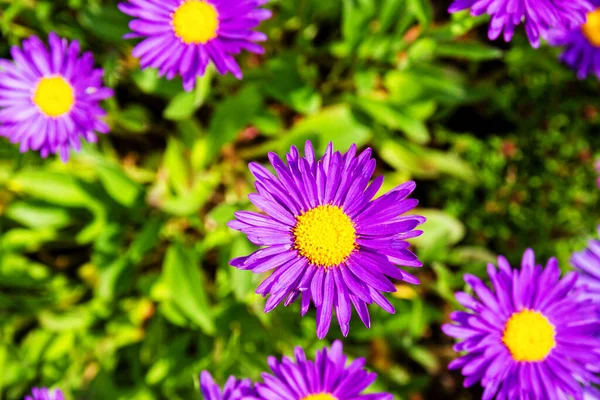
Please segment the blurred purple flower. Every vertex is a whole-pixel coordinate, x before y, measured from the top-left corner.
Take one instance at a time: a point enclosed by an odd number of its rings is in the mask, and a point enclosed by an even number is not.
[[[561,55],[561,61],[567,65],[576,72],[579,79],[585,79],[590,75],[594,75],[600,80],[600,0],[592,0],[595,9],[587,14],[585,23],[571,28],[564,27],[555,29],[550,32],[549,43],[553,46],[565,47],[564,51]]]
[[[224,75],[230,72],[238,79],[242,79],[242,71],[233,56],[244,50],[261,55],[265,50],[256,43],[267,39],[266,35],[253,30],[263,21],[271,17],[271,11],[259,7],[270,1],[268,0],[128,0],[118,5],[121,11],[135,18],[129,25],[133,33],[126,35],[125,38],[145,38],[133,51],[133,56],[140,58],[142,68],[152,67],[159,69],[159,74],[171,79],[178,75],[182,77],[185,91],[190,91],[194,88],[197,77],[204,75],[208,63],[212,61],[220,74]]]
[[[472,15],[477,16],[487,13],[491,16],[491,20],[488,35],[491,40],[496,40],[504,31],[504,38],[507,42],[512,39],[516,26],[524,23],[526,33],[532,46],[538,48],[540,43],[540,37],[545,39],[552,28],[570,29],[578,27],[585,22],[585,14],[593,8],[588,0],[454,0],[449,9],[450,14],[469,8]]]
[[[301,315],[307,314],[311,301],[316,307],[318,337],[323,338],[328,332],[334,308],[343,334],[348,335],[353,305],[366,327],[371,325],[367,304],[375,303],[392,314],[395,308],[381,293],[397,291],[389,277],[415,284],[419,283],[417,278],[396,267],[396,265],[419,267],[423,264],[408,250],[409,244],[406,239],[421,235],[421,231],[413,229],[425,221],[424,217],[412,215],[402,216],[417,205],[417,200],[407,198],[415,188],[414,182],[407,182],[372,201],[382,184],[383,177],[377,177],[369,184],[376,165],[369,148],[356,157],[356,145],[352,146],[346,154],[334,152],[331,142],[322,159],[317,159],[311,143],[307,141],[303,158],[294,146],[287,155],[288,166],[274,153],[268,154],[277,176],[257,163],[250,163],[250,169],[257,179],[256,192],[249,195],[250,201],[268,215],[245,211],[235,213],[236,219],[227,225],[246,234],[250,241],[263,247],[249,256],[232,260],[231,265],[243,270],[251,270],[255,273],[274,271],[255,291],[264,296],[271,294],[265,305],[265,312],[269,312],[284,300],[286,306],[301,297]]]
[[[248,400],[255,399],[255,391],[253,387],[252,382],[248,379],[239,380],[232,376],[229,377],[222,390],[214,381],[211,375],[208,371],[202,371],[200,378],[200,387],[204,400]]]
[[[25,152],[29,150],[39,151],[42,157],[58,153],[63,161],[68,161],[70,149],[79,151],[81,146],[80,138],[92,142],[97,141],[96,132],[107,133],[110,128],[99,118],[105,115],[105,111],[99,106],[98,102],[114,95],[112,90],[102,86],[103,69],[94,69],[94,58],[91,52],[86,52],[80,57],[80,44],[76,41],[68,42],[51,32],[48,47],[37,37],[33,36],[23,42],[22,49],[17,46],[11,47],[12,61],[0,59],[0,135],[8,138],[13,143],[20,143],[20,151]]]
[[[580,252],[577,252],[572,255],[571,262],[575,268],[579,271],[580,275],[577,285],[584,288],[585,296],[591,298],[600,305],[600,240],[594,239],[589,240],[587,248]],[[600,226],[598,226],[598,232],[600,236]]]
[[[46,388],[32,388],[32,395],[25,396],[25,400],[64,400],[63,394],[60,390],[56,389],[54,390],[50,390]]]

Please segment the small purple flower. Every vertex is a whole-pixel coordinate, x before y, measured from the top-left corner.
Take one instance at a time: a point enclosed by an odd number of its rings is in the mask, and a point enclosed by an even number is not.
[[[580,276],[578,280],[578,285],[584,290],[585,296],[592,299],[600,305],[600,240],[591,239],[588,243],[588,247],[584,250],[580,252],[577,252],[572,255],[571,262],[578,271]],[[598,232],[600,236],[600,226],[598,226]]]
[[[308,360],[302,348],[296,346],[295,353],[296,362],[284,356],[281,362],[274,357],[269,357],[268,362],[273,374],[263,373],[262,375],[264,382],[256,384],[259,399],[264,400],[393,400],[393,396],[388,393],[379,393],[363,394],[361,393],[375,381],[377,375],[364,370],[365,358],[356,359],[346,367],[347,358],[343,353],[343,347],[340,341],[336,340],[330,348],[324,348],[317,353],[314,361]]]
[[[535,48],[539,47],[541,37],[546,39],[550,28],[572,29],[579,26],[585,22],[585,14],[593,8],[588,0],[455,0],[450,7],[448,12],[453,13],[470,8],[471,15],[478,16],[486,13],[491,16],[491,20],[488,35],[491,40],[496,40],[504,31],[504,38],[507,42],[512,39],[516,26],[524,22],[526,32],[531,44]]]
[[[595,314],[595,308],[591,300],[580,297],[580,289],[575,288],[578,277],[577,272],[571,272],[561,279],[557,259],[551,258],[545,268],[536,264],[533,251],[529,249],[524,253],[520,270],[514,270],[503,256],[498,258],[499,271],[492,264],[488,264],[488,272],[492,285],[493,291],[478,278],[467,273],[464,279],[480,299],[463,292],[456,293],[456,299],[470,311],[456,311],[450,315],[455,324],[447,324],[442,327],[446,334],[462,340],[454,346],[455,351],[466,353],[449,364],[450,369],[461,369],[465,379],[465,388],[479,382],[484,388],[483,400],[496,399],[582,399],[585,388],[600,381],[596,375],[600,370],[600,322]]]
[[[249,256],[232,260],[230,264],[240,269],[261,273],[273,270],[272,275],[262,282],[256,292],[264,296],[271,294],[265,305],[265,312],[271,311],[285,299],[286,307],[301,296],[301,315],[306,314],[312,301],[316,307],[317,325],[317,336],[322,339],[328,332],[334,308],[343,334],[348,335],[353,305],[366,327],[371,326],[367,304],[375,303],[392,314],[395,308],[381,293],[397,291],[389,277],[415,284],[419,283],[417,278],[399,269],[396,265],[419,267],[423,264],[408,250],[409,244],[406,239],[417,236],[423,232],[413,229],[424,222],[425,218],[413,215],[401,216],[417,206],[417,200],[407,198],[415,187],[414,182],[407,182],[372,201],[382,184],[383,177],[377,177],[368,185],[376,165],[369,148],[356,157],[356,145],[352,146],[346,154],[334,152],[331,142],[322,159],[316,159],[312,144],[307,142],[305,148],[305,156],[301,157],[295,146],[287,155],[288,166],[273,152],[268,155],[277,176],[256,162],[249,165],[251,171],[257,179],[256,192],[249,195],[250,201],[267,215],[244,211],[235,213],[237,220],[231,221],[229,226],[246,234],[251,242],[263,247]]]
[[[54,390],[50,390],[46,388],[32,388],[32,396],[25,396],[25,400],[64,400],[63,394],[60,390],[56,389]]]
[[[208,371],[202,371],[200,378],[200,387],[204,400],[248,400],[255,399],[255,391],[253,387],[252,382],[248,379],[239,380],[232,376],[229,377],[222,390],[214,381],[211,375]]]
[[[233,56],[244,50],[261,55],[265,50],[255,42],[266,41],[266,35],[253,30],[263,21],[271,17],[271,11],[259,7],[270,0],[129,0],[118,5],[121,11],[135,18],[129,25],[133,33],[126,35],[126,38],[146,38],[133,49],[133,56],[140,58],[142,68],[152,67],[159,69],[160,75],[171,79],[178,75],[182,77],[185,90],[192,91],[197,77],[204,75],[208,63],[212,61],[220,74],[224,75],[230,72],[238,79],[242,79],[242,71]]]
[[[25,152],[29,150],[39,151],[42,157],[58,153],[63,161],[68,161],[70,148],[79,151],[81,146],[80,137],[89,142],[96,142],[96,132],[107,133],[110,128],[99,118],[105,115],[105,111],[99,106],[98,102],[113,95],[112,90],[102,86],[103,69],[94,69],[94,58],[91,52],[86,52],[80,57],[80,44],[76,41],[69,42],[52,33],[49,36],[49,48],[37,37],[33,36],[23,42],[22,49],[16,46],[11,47],[12,61],[0,59],[0,136],[5,136],[13,143],[20,143],[20,151]]]
[[[585,79],[590,75],[594,75],[600,80],[600,0],[593,0],[592,3],[597,8],[587,14],[585,23],[571,29],[563,28],[553,29],[550,34],[549,43],[553,46],[565,47],[565,51],[561,55],[561,61],[575,71],[579,79]]]

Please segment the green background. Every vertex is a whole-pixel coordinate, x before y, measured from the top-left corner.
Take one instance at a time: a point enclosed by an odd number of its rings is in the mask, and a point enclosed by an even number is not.
[[[51,31],[82,42],[106,70],[106,82],[117,95],[104,103],[112,131],[63,165],[58,159],[41,160],[37,154],[22,154],[5,139],[0,142],[0,399],[20,399],[34,384],[62,387],[68,399],[200,399],[197,378],[201,369],[209,369],[221,383],[230,374],[255,378],[267,368],[267,355],[291,355],[294,345],[302,346],[310,353],[342,335],[334,323],[326,340],[316,340],[314,310],[301,320],[297,304],[263,314],[264,300],[253,291],[263,278],[228,266],[228,260],[255,250],[244,236],[225,227],[235,210],[252,209],[246,197],[254,188],[247,165],[251,160],[266,163],[268,150],[280,154],[309,138],[321,152],[330,140],[343,152],[354,142],[361,148],[372,147],[387,190],[411,178],[417,181],[418,212],[428,217],[423,236],[412,242],[425,267],[418,271],[420,286],[399,285],[399,293],[389,297],[398,311],[392,316],[372,306],[372,329],[363,328],[355,313],[345,347],[349,355],[367,357],[369,367],[380,375],[372,389],[391,392],[399,399],[476,399],[481,389],[463,390],[461,375],[447,372],[447,363],[456,356],[439,328],[457,306],[452,293],[465,287],[461,277],[467,271],[485,278],[485,264],[504,253],[515,266],[526,247],[534,248],[540,262],[557,255],[563,269],[569,269],[568,257],[594,235],[599,214],[594,161],[600,147],[597,80],[578,81],[557,59],[559,48],[531,49],[521,29],[511,45],[486,40],[487,20],[462,13],[449,17],[447,0],[271,0],[274,17],[260,26],[269,37],[264,57],[245,54],[238,58],[246,76],[242,82],[210,71],[190,94],[183,91],[179,80],[168,82],[151,70],[141,71],[130,53],[135,42],[121,40],[129,21],[110,0],[0,0],[0,56],[9,57],[8,47],[35,33],[44,37]]]

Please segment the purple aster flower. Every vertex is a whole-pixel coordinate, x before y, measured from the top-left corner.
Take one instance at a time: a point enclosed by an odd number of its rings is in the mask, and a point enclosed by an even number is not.
[[[63,394],[59,389],[54,390],[50,390],[46,388],[32,388],[32,396],[25,396],[25,400],[64,400]]]
[[[587,14],[586,22],[571,29],[564,28],[552,30],[549,39],[549,43],[554,46],[560,46],[565,47],[565,51],[561,55],[561,61],[567,65],[576,72],[579,79],[584,79],[590,75],[594,75],[600,80],[600,0],[593,0],[592,3],[597,8]]]
[[[470,8],[471,15],[478,16],[486,13],[491,16],[491,20],[488,35],[491,40],[496,40],[504,31],[504,38],[507,42],[511,40],[516,27],[524,21],[525,29],[531,45],[536,48],[540,45],[540,37],[546,39],[550,28],[572,29],[579,26],[585,22],[586,13],[594,9],[588,0],[464,0],[454,0],[448,11],[452,13]]]
[[[492,291],[478,278],[467,273],[464,279],[477,295],[479,300],[464,292],[456,293],[457,301],[467,308],[469,312],[457,311],[450,315],[455,324],[443,325],[445,334],[462,340],[453,349],[466,354],[450,363],[449,369],[462,369],[466,387],[478,382],[485,388],[483,398],[537,400],[582,399],[584,388],[600,381],[594,374],[600,372],[600,337],[596,336],[600,329],[600,322],[594,313],[594,306],[590,300],[582,299],[575,286],[579,274],[574,271],[561,278],[557,260],[553,258],[549,260],[545,268],[536,264],[533,251],[529,249],[524,253],[520,270],[513,270],[504,257],[498,257],[499,271],[492,264],[488,264],[488,273],[493,287]]]
[[[222,390],[214,381],[211,375],[208,371],[202,371],[200,378],[200,387],[204,400],[248,400],[255,399],[255,391],[253,387],[252,382],[248,379],[239,380],[232,376],[229,377]]]
[[[330,348],[324,348],[317,352],[314,361],[308,360],[302,348],[296,347],[295,352],[296,362],[286,357],[280,362],[274,357],[269,357],[268,362],[273,374],[263,373],[262,375],[264,382],[256,384],[259,399],[264,400],[392,400],[393,396],[388,393],[382,393],[362,394],[362,392],[374,382],[377,374],[365,371],[365,358],[358,358],[347,366],[347,358],[343,353],[343,347],[340,341],[336,340]]]
[[[92,143],[97,140],[95,132],[108,133],[109,127],[99,118],[106,114],[98,102],[112,96],[112,90],[102,86],[103,69],[94,69],[94,58],[91,52],[86,52],[80,57],[80,44],[76,41],[69,42],[51,32],[48,47],[37,37],[33,36],[23,42],[22,49],[16,46],[11,48],[13,61],[0,59],[0,135],[9,138],[12,143],[20,143],[20,151],[25,152],[29,150],[39,151],[42,157],[58,153],[63,161],[68,161],[70,148],[79,151],[81,146],[80,137]]]
[[[578,285],[582,287],[586,297],[593,299],[596,302],[600,304],[600,240],[590,240],[586,249],[580,252],[577,252],[572,255],[571,262],[575,268],[579,271]],[[598,232],[600,235],[600,226],[598,226]]]
[[[600,400],[600,390],[593,388],[588,388],[584,393],[583,400]]]
[[[256,178],[256,192],[249,195],[250,201],[268,215],[244,211],[235,213],[237,220],[231,221],[229,226],[246,234],[251,242],[263,247],[249,256],[232,260],[230,265],[256,273],[274,271],[255,291],[264,296],[271,294],[265,305],[265,312],[269,312],[285,299],[286,306],[301,297],[301,314],[305,315],[312,301],[317,309],[317,336],[322,339],[328,332],[334,308],[343,334],[347,336],[353,305],[366,327],[371,326],[367,304],[375,303],[392,314],[395,309],[381,292],[395,292],[395,286],[387,277],[418,284],[418,279],[395,266],[399,265],[417,267],[422,265],[415,255],[407,249],[409,245],[406,239],[420,235],[422,231],[412,230],[426,220],[420,216],[401,216],[418,205],[416,200],[407,198],[415,187],[414,181],[403,184],[375,200],[371,200],[382,186],[383,177],[377,177],[368,185],[376,165],[369,148],[356,157],[356,145],[352,146],[346,154],[334,152],[331,142],[322,159],[316,159],[311,142],[306,142],[304,158],[294,146],[287,155],[288,166],[273,152],[268,155],[277,176],[256,162],[248,165]]]
[[[133,56],[140,58],[142,68],[153,67],[158,69],[161,76],[171,79],[179,74],[183,79],[184,89],[188,91],[192,90],[198,76],[204,75],[208,63],[212,60],[218,72],[223,75],[230,72],[238,79],[242,79],[242,71],[233,56],[244,50],[261,55],[265,50],[255,42],[266,41],[266,35],[253,30],[263,21],[271,17],[271,11],[259,7],[270,0],[129,0],[118,5],[121,11],[135,18],[129,25],[133,33],[126,35],[126,38],[146,38],[133,49]]]

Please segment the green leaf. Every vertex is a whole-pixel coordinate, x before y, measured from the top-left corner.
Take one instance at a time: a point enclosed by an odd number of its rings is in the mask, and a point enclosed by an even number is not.
[[[475,42],[471,43],[466,43],[462,42],[458,43],[454,42],[449,42],[447,43],[438,43],[436,49],[436,54],[439,56],[446,57],[461,58],[474,61],[486,61],[501,58],[504,53],[499,49],[495,48]]]
[[[132,207],[141,193],[141,187],[134,181],[117,165],[106,162],[99,162],[97,165],[98,175],[101,182],[106,190],[113,199],[125,207]]]
[[[196,96],[194,92],[179,92],[171,101],[163,113],[163,118],[171,120],[184,120],[189,118],[193,115],[197,108],[196,101]]]
[[[322,100],[321,96],[309,81],[305,73],[300,72],[308,69],[303,59],[296,54],[287,53],[277,58],[270,59],[266,66],[266,76],[264,80],[263,89],[267,94],[271,96],[302,114],[314,114],[321,108]]]
[[[430,0],[408,0],[408,7],[416,17],[420,24],[427,26],[432,22],[433,16],[433,10]]]
[[[177,194],[182,194],[190,191],[192,182],[191,181],[189,167],[189,162],[186,157],[183,145],[175,138],[168,138],[167,147],[164,154],[164,166],[168,172],[169,182]]]
[[[408,138],[417,143],[422,144],[427,144],[430,140],[429,132],[424,122],[417,119],[408,114],[398,106],[393,105],[383,101],[373,100],[365,98],[356,99],[356,104],[362,109],[370,115],[378,122],[389,128],[403,131]]]
[[[54,204],[64,206],[89,208],[90,204],[96,203],[95,199],[84,189],[82,184],[74,178],[63,173],[57,173],[43,170],[39,171],[27,170],[23,170],[9,181],[9,185],[15,190],[24,192],[41,200]]]
[[[303,146],[303,142],[307,139],[318,138],[318,143],[313,143],[320,152],[324,152],[327,145],[331,140],[338,149],[345,151],[353,144],[360,146],[364,145],[369,139],[371,135],[371,130],[367,127],[361,124],[356,118],[347,104],[341,104],[326,108],[316,115],[307,117],[296,124],[289,133],[287,137],[282,140],[281,144],[282,149],[288,150],[290,144],[294,143]]]
[[[209,126],[209,141],[208,146],[211,150],[211,154],[213,158],[217,156],[224,145],[233,142],[238,134],[258,113],[262,106],[263,100],[256,86],[247,86],[237,94],[219,103],[215,110]]]
[[[143,257],[154,248],[160,239],[160,233],[163,226],[163,219],[159,217],[153,217],[144,224],[138,233],[128,250],[127,255],[132,263],[136,264],[142,261]]]
[[[146,131],[150,124],[150,119],[149,112],[142,105],[134,104],[116,114],[115,122],[120,126],[128,131],[135,133],[142,133]]]
[[[72,219],[67,209],[50,206],[27,201],[16,202],[11,204],[6,211],[6,216],[21,224],[33,229],[43,229],[47,228],[56,229],[66,226],[71,223]]]
[[[374,17],[376,10],[376,6],[374,0],[343,0],[343,9],[342,32],[345,42],[353,49],[364,39],[368,26],[368,22]]]
[[[440,210],[426,209],[420,209],[418,214],[426,217],[427,221],[418,228],[426,232],[419,237],[412,239],[417,246],[423,248],[430,248],[435,246],[438,241],[443,240],[446,245],[452,246],[460,242],[464,237],[466,232],[465,227],[461,221],[454,217]]]
[[[167,289],[169,293],[169,298],[190,321],[194,322],[198,326],[206,333],[211,335],[215,333],[215,327],[212,314],[205,291],[204,279],[199,268],[199,261],[194,252],[185,248],[178,244],[172,244],[168,249],[163,264],[163,275]]]

